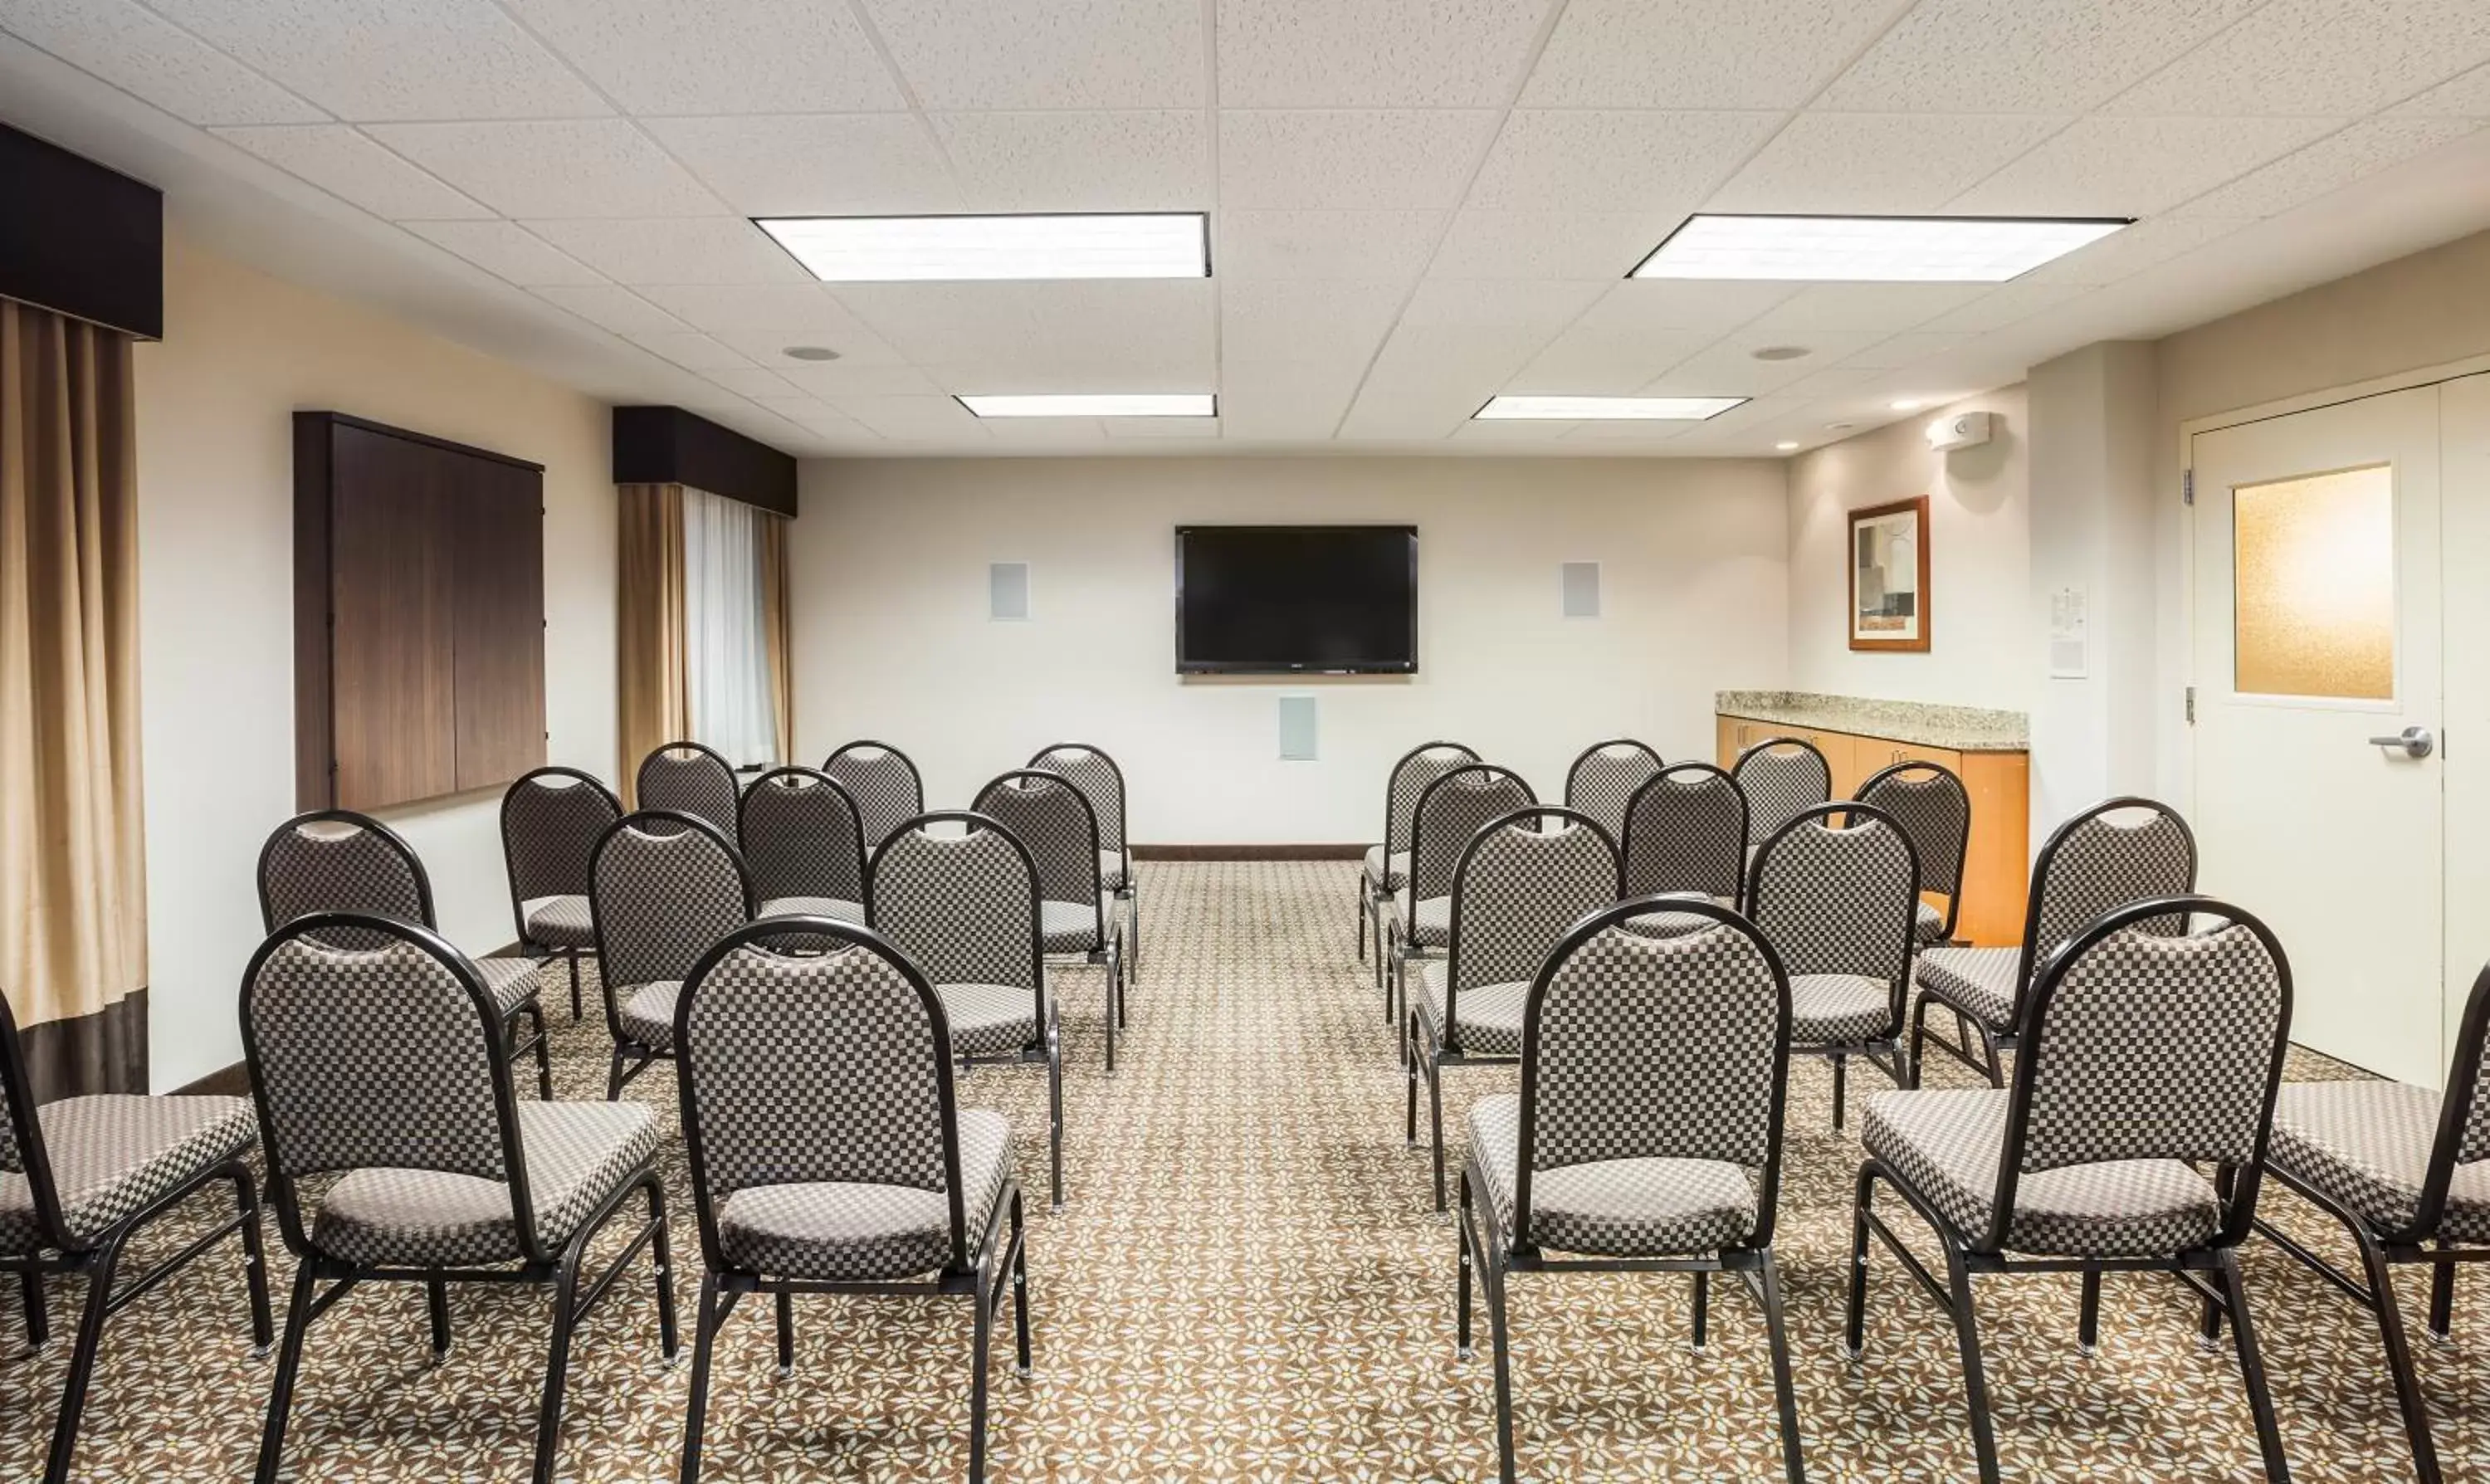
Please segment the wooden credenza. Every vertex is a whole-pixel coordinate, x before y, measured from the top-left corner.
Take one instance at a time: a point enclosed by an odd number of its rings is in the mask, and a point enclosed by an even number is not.
[[[1853,731],[1839,731],[1723,713],[1718,715],[1718,763],[1727,770],[1747,747],[1783,736],[1810,742],[1825,754],[1836,798],[1850,798],[1866,779],[1896,762],[1931,762],[1954,771],[1963,781],[1971,798],[1972,817],[1956,938],[1981,946],[2015,946],[2020,945],[2028,889],[2029,850],[2028,750],[1949,749]]]

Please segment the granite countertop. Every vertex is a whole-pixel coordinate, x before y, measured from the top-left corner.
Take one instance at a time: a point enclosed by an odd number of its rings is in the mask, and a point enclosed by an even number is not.
[[[1965,752],[2028,751],[2028,723],[2024,713],[1788,691],[1717,691],[1715,708],[1720,714],[1800,727],[1875,737],[1917,745]]]

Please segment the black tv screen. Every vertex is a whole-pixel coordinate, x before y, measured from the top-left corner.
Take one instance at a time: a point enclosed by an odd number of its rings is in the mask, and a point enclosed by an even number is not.
[[[1417,532],[1410,526],[1198,526],[1177,528],[1177,666],[1179,673],[1412,673],[1417,669],[1416,622]]]

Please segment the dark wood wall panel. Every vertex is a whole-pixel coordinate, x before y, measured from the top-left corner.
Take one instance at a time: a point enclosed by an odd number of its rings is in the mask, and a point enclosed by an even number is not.
[[[503,784],[544,762],[545,741],[542,510],[539,477],[510,466],[486,467],[459,492],[454,529],[459,598],[455,615],[455,787],[464,790]]]
[[[362,809],[452,792],[457,786],[453,735],[454,577],[448,519],[456,508],[456,473],[446,453],[360,429],[339,428],[334,438],[331,585],[336,805]]]

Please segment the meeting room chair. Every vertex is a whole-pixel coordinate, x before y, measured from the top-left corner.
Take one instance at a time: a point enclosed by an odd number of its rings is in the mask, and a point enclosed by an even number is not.
[[[651,750],[640,763],[635,778],[634,808],[640,811],[671,811],[691,815],[713,826],[732,843],[738,843],[739,784],[734,766],[719,752],[704,744],[686,740],[667,742]]]
[[[1869,1062],[1901,1088],[1910,1084],[1899,1054],[1914,952],[1919,876],[1914,847],[1899,821],[1869,804],[1831,802],[1803,811],[1758,847],[1745,893],[1748,916],[1778,953],[1790,983],[1792,1052],[1827,1058],[1834,1069],[1833,1124],[1844,1127],[1847,1064],[1854,1057]]]
[[[1407,967],[1410,961],[1440,957],[1449,944],[1452,891],[1460,864],[1473,836],[1489,823],[1539,803],[1527,781],[1513,771],[1492,765],[1468,763],[1434,777],[1419,794],[1412,813],[1411,858],[1402,895],[1393,898],[1378,949],[1389,961],[1384,982],[1386,1021],[1406,1047],[1403,1018],[1408,1012]]]
[[[1138,982],[1143,952],[1139,893],[1129,836],[1127,789],[1120,766],[1102,749],[1079,742],[1064,742],[1040,750],[1026,765],[1028,769],[1058,773],[1072,781],[1090,801],[1100,833],[1100,877],[1110,893],[1120,900],[1125,914],[1127,938],[1125,971],[1128,979]]]
[[[410,844],[379,820],[346,809],[305,811],[281,825],[263,843],[255,872],[265,932],[312,913],[348,913],[381,917],[438,930],[428,873]],[[535,1052],[539,1098],[552,1098],[547,1028],[539,1002],[540,963],[529,957],[494,957],[474,961],[497,1006],[513,1058]],[[341,947],[378,946],[348,930],[331,935]]]
[[[861,739],[839,747],[826,758],[821,771],[845,787],[858,808],[868,854],[881,846],[903,823],[925,812],[926,806],[921,774],[908,754],[886,742]]]
[[[1123,917],[1116,899],[1104,886],[1097,822],[1087,796],[1063,775],[1033,770],[1014,770],[992,779],[978,794],[971,810],[997,822],[1026,849],[1035,868],[1040,888],[1041,938],[1047,956],[1105,968],[1106,1070],[1115,1071],[1118,1034],[1126,1019],[1125,938]]]
[[[1418,1082],[1423,1074],[1428,1088],[1433,1131],[1434,1209],[1447,1209],[1441,1075],[1446,1066],[1514,1062],[1520,1055],[1523,1011],[1534,978],[1555,946],[1578,920],[1614,901],[1616,852],[1605,829],[1587,815],[1566,808],[1533,807],[1489,822],[1472,836],[1457,869],[1451,892],[1449,942],[1445,957],[1419,962],[1404,1034],[1407,1143],[1416,1143]]]
[[[1455,742],[1431,742],[1412,748],[1396,761],[1385,790],[1386,825],[1381,843],[1369,847],[1364,856],[1358,904],[1358,950],[1364,957],[1370,928],[1375,941],[1375,987],[1384,988],[1385,959],[1382,946],[1384,914],[1395,894],[1405,888],[1410,837],[1418,797],[1433,781],[1457,768],[1480,762],[1475,750]]]
[[[85,1281],[81,1314],[42,1476],[45,1484],[67,1484],[106,1320],[239,1233],[255,1353],[266,1355],[274,1336],[256,1187],[248,1157],[258,1133],[247,1099],[218,1096],[83,1095],[38,1104],[14,1013],[0,997],[0,1094],[6,1104],[0,1141],[0,1269],[17,1274],[30,1353],[49,1344],[44,1280],[55,1274],[79,1274]],[[183,1245],[166,1257],[152,1239],[140,1242],[153,1264],[128,1284],[119,1283],[122,1260],[131,1241],[155,1231],[163,1218],[192,1209],[192,1198],[214,1186],[230,1186],[236,1213],[202,1230],[178,1230]]]
[[[1747,860],[1749,807],[1745,794],[1726,771],[1707,763],[1692,762],[1668,766],[1642,784],[1628,802],[1620,850],[1619,900],[1651,896],[1694,894],[1734,910],[1741,902]],[[1663,912],[1629,920],[1627,930],[1664,937],[1703,924],[1701,918],[1682,918]]]
[[[1576,757],[1568,769],[1563,798],[1565,806],[1582,813],[1597,823],[1612,841],[1622,840],[1627,807],[1636,791],[1665,768],[1660,754],[1646,743],[1627,737],[1592,744]]]
[[[924,814],[905,823],[877,850],[867,875],[868,924],[932,982],[944,1008],[954,1056],[966,1066],[987,1062],[1044,1063],[1049,1079],[1052,1209],[1064,1206],[1060,1030],[1046,976],[1038,869],[1026,848],[998,820],[963,810]]]
[[[1469,1151],[1461,1182],[1457,1354],[1471,1357],[1472,1284],[1486,1300],[1492,1351],[1499,1479],[1517,1480],[1508,1340],[1508,1277],[1515,1272],[1691,1272],[1694,1345],[1706,1344],[1710,1274],[1740,1273],[1760,1302],[1766,1323],[1784,1470],[1792,1484],[1806,1477],[1773,1238],[1780,1180],[1789,1033],[1789,987],[1771,947],[1736,914],[1703,900],[1681,906],[1713,925],[1670,939],[1649,939],[1621,926],[1655,904],[1636,901],[1608,906],[1569,931],[1534,977],[1522,1012],[1520,1092],[1484,1096],[1469,1111]]]
[[[1805,809],[1832,800],[1831,770],[1821,751],[1803,739],[1781,737],[1759,742],[1742,752],[1729,771],[1748,799],[1750,822],[1749,852]]]
[[[2029,987],[2054,952],[2081,929],[2114,910],[2136,900],[2186,895],[2194,890],[2197,856],[2192,832],[2175,810],[2150,800],[2121,796],[2097,804],[2063,823],[2042,846],[2033,868],[2022,941],[2018,947],[1931,947],[1919,953],[1914,972],[1920,994],[1913,1009],[1909,1062],[1915,1085],[1925,1070],[1924,1046],[1931,1043],[2001,1088],[2007,1084],[2000,1055],[2017,1045],[2019,1019]],[[1932,1005],[1952,1012],[1957,1039],[1929,1035],[1926,1023]],[[2158,923],[2161,931],[2185,932],[2182,921]]]
[[[2456,1277],[2461,1265],[2490,1261],[2490,1104],[2481,1088],[2485,1039],[2490,1039],[2490,968],[2477,975],[2461,1019],[2444,1092],[2386,1080],[2289,1082],[2278,1091],[2268,1166],[2278,1181],[2341,1223],[2359,1252],[2362,1276],[2357,1279],[2261,1217],[2255,1229],[2371,1313],[2377,1321],[2419,1484],[2443,1484],[2427,1409],[2391,1276],[2396,1266],[2424,1266],[2432,1268],[2427,1325],[2438,1345],[2449,1344]]]
[[[1953,943],[1959,914],[1972,808],[1969,793],[1957,773],[1938,764],[1907,760],[1888,767],[1866,779],[1854,793],[1856,800],[1881,809],[1899,823],[1910,841],[1920,865],[1922,898],[1914,912],[1917,943],[1926,947]],[[1932,894],[1945,899],[1942,911],[1925,898]]]
[[[859,922],[865,920],[865,846],[860,811],[847,790],[822,771],[800,767],[782,767],[760,774],[742,793],[739,808],[739,845],[752,881],[759,916],[808,915]]]
[[[522,775],[504,792],[500,827],[518,942],[524,952],[561,957],[566,962],[574,1021],[583,1014],[580,955],[594,952],[594,937],[589,903],[590,863],[597,839],[623,812],[617,797],[593,775],[571,767],[544,767]]]
[[[436,1362],[451,1346],[449,1286],[519,1284],[553,1289],[552,1331],[536,1425],[534,1481],[554,1479],[572,1336],[645,1248],[655,1279],[662,1355],[670,1364],[678,1351],[663,1189],[656,1166],[659,1135],[652,1110],[638,1103],[517,1101],[491,995],[473,963],[427,928],[368,916],[319,914],[283,925],[254,953],[242,979],[242,1033],[267,1167],[269,1195],[287,1246],[299,1259],[258,1458],[258,1484],[276,1483],[308,1327],[362,1284],[423,1284]],[[584,1257],[638,1196],[647,1208],[601,1274],[583,1283]],[[333,946],[337,933],[373,946]]]
[[[681,1123],[704,1262],[680,1484],[698,1484],[715,1334],[744,1294],[773,1295],[780,1375],[794,1374],[794,1296],[808,1294],[969,1296],[973,1298],[968,1478],[984,1478],[990,1330],[1005,1295],[1014,1303],[1018,1375],[1029,1376],[1031,1350],[1023,1212],[1004,1116],[957,1106],[944,1004],[925,976],[871,930],[830,917],[768,918],[727,935],[693,967],[675,1009]],[[793,928],[834,945],[827,952],[786,956],[769,946]]]
[[[1855,1361],[1863,1352],[1869,1235],[1875,1236],[1956,1325],[1979,1476],[1986,1484],[2001,1478],[1973,1295],[1974,1276],[2041,1273],[2080,1275],[2079,1345],[2097,1348],[2101,1276],[2108,1272],[2170,1272],[2204,1299],[2207,1338],[2228,1318],[2269,1481],[2289,1477],[2235,1250],[2251,1230],[2291,1020],[2291,975],[2285,954],[2262,921],[2212,897],[2177,896],[2128,904],[2080,928],[2048,958],[2033,987],[2011,1088],[1881,1091],[1867,1102],[1855,1203],[1846,1349]],[[1889,1186],[1937,1237],[1947,1269],[1941,1283],[1900,1240],[1872,1204],[1877,1186]],[[2193,934],[2169,931],[2192,917],[2207,926]]]
[[[709,946],[752,918],[754,902],[749,875],[738,850],[709,822],[677,812],[641,810],[618,820],[599,840],[592,861],[592,902],[602,990],[613,1049],[606,1097],[619,1098],[622,1088],[653,1062],[673,1058],[674,1005],[684,976]]]

